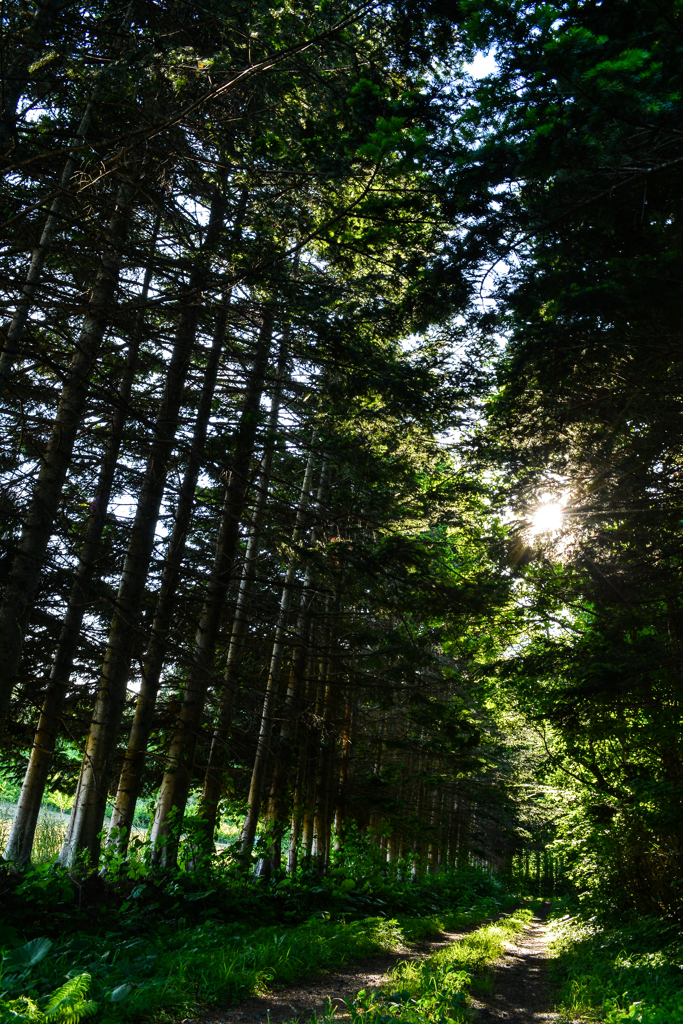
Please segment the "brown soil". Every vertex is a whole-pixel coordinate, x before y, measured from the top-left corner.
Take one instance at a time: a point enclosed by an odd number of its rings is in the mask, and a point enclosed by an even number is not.
[[[545,921],[550,905],[542,907],[525,931],[518,936],[514,945],[508,946],[505,955],[491,967],[488,976],[492,984],[489,993],[476,988],[472,995],[476,1011],[475,1024],[538,1024],[559,1020],[559,1014],[553,1011],[553,994],[547,978],[546,929]]]

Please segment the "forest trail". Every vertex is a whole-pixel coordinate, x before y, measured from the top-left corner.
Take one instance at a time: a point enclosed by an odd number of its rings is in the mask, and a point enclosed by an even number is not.
[[[223,1010],[212,1010],[203,1015],[187,1019],[181,1024],[268,1024],[282,1024],[286,1021],[299,1020],[306,1023],[315,1013],[319,1018],[327,1005],[328,998],[337,1010],[337,1018],[344,1018],[345,999],[354,999],[360,990],[378,988],[383,984],[389,971],[402,961],[423,959],[481,927],[485,922],[481,921],[457,932],[443,932],[438,939],[421,941],[390,953],[383,953],[354,964],[348,964],[336,971],[269,992],[267,996],[250,998],[239,1004]],[[503,915],[497,915],[492,921]]]
[[[559,1013],[554,1011],[553,993],[547,977],[547,930],[546,919],[551,905],[546,904],[538,912],[524,931],[518,935],[515,943],[508,946],[503,957],[491,966],[489,974],[492,984],[489,993],[476,989],[473,994],[473,1001],[476,1012],[473,1024],[498,1024],[503,1021],[509,1024],[541,1024],[559,1020]]]
[[[506,915],[501,914],[458,931],[442,933],[438,939],[421,941],[390,953],[384,953],[344,967],[334,972],[275,990],[262,997],[252,997],[235,1006],[186,1019],[182,1024],[279,1024],[292,1021],[309,1021],[314,1015],[321,1016],[329,998],[339,1020],[345,1016],[345,999],[354,999],[360,990],[378,988],[387,980],[387,975],[399,962],[422,959],[448,946],[481,927]],[[500,960],[489,970],[493,981],[492,993],[476,992],[472,1001],[477,1011],[473,1024],[492,1024],[506,1020],[512,1024],[538,1024],[559,1019],[553,1011],[545,976],[545,919],[550,908],[546,904]]]

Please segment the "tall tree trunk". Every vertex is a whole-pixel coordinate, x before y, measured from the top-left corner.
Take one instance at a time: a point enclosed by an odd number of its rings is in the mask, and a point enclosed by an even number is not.
[[[203,823],[204,842],[207,848],[213,845],[213,836],[217,825],[226,756],[226,746],[231,724],[235,693],[238,686],[244,639],[249,617],[249,601],[255,577],[260,547],[262,523],[265,511],[280,408],[282,385],[287,360],[287,333],[283,337],[278,364],[276,385],[272,398],[265,448],[258,479],[255,505],[250,524],[244,565],[235,609],[218,709],[203,786],[199,809],[199,815]]]
[[[74,579],[58,643],[24,781],[4,858],[21,864],[29,860],[36,826],[48,776],[60,723],[60,714],[71,677],[94,569],[101,552],[101,539],[112,488],[136,370],[140,345],[143,337],[145,316],[144,308],[152,278],[154,253],[160,221],[158,217],[153,230],[151,251],[140,297],[143,307],[138,313],[128,348],[128,354],[111,422],[103,459]]]
[[[316,786],[320,745],[320,728],[319,723],[321,719],[325,690],[324,663],[322,659],[316,657],[315,678],[315,697],[314,711],[311,717],[312,722],[307,730],[306,747],[306,773],[304,787],[303,825],[302,830],[303,864],[304,870],[310,870],[313,851],[316,796]]]
[[[305,742],[300,741],[297,762],[297,770],[293,796],[293,800],[290,839],[287,863],[287,873],[291,876],[296,875],[298,864],[298,848],[302,833],[303,819],[303,790],[306,773],[306,757],[307,751]]]
[[[435,874],[438,868],[439,828],[438,810],[440,805],[440,794],[437,788],[433,787],[428,797],[429,811],[429,824],[430,840],[427,853],[428,861],[428,869],[430,874]]]
[[[209,222],[202,253],[190,278],[190,289],[196,297],[192,305],[184,309],[176,336],[155,426],[155,433],[138,501],[120,584],[105,657],[70,821],[70,828],[60,854],[61,863],[71,865],[80,850],[87,851],[93,864],[97,863],[109,785],[109,776],[124,708],[131,661],[142,599],[149,569],[160,507],[165,487],[172,444],[177,430],[183,394],[196,332],[201,291],[208,279],[209,261],[221,235],[224,215],[224,200],[217,192],[212,201]]]
[[[108,843],[122,853],[127,850],[136,804],[140,791],[162,670],[167,651],[169,632],[176,603],[176,592],[194,505],[196,486],[205,451],[206,438],[226,328],[227,311],[224,307],[218,313],[198,407],[191,447],[180,490],[172,534],[167,546],[161,583],[156,603],[149,645],[143,666],[141,683],[111,819]]]
[[[0,662],[4,666],[0,687],[0,734],[4,728],[16,675],[19,668],[23,640],[39,581],[76,438],[84,413],[93,371],[106,328],[110,322],[119,276],[122,244],[126,237],[134,188],[127,183],[119,188],[114,212],[107,229],[108,242],[97,273],[84,320],[61,394],[49,441],[43,457],[0,611]]]
[[[261,721],[248,798],[248,808],[240,839],[240,854],[246,864],[251,855],[260,812],[266,760],[270,743],[273,709],[284,651],[284,643],[296,569],[298,562],[297,550],[302,541],[315,455],[311,449],[307,462],[300,494],[292,540],[292,551],[282,592],[262,712]]]
[[[287,689],[283,709],[281,731],[274,754],[274,767],[268,803],[267,818],[272,828],[273,838],[268,854],[270,866],[265,872],[280,871],[282,840],[286,824],[287,810],[287,784],[292,756],[292,741],[293,723],[297,708],[299,691],[304,681],[310,625],[309,595],[312,574],[307,570],[303,588],[300,611],[293,640],[293,648]],[[301,829],[302,791],[301,757],[298,758],[296,789],[293,799],[295,806],[292,815],[293,843],[295,848],[300,836]],[[295,852],[293,870],[296,870],[296,856]]]
[[[239,528],[244,509],[249,471],[257,432],[260,404],[273,333],[273,310],[266,308],[240,419],[229,478],[226,488],[213,568],[202,610],[176,730],[170,745],[166,770],[161,786],[151,836],[153,862],[165,867],[176,863],[178,836],[170,827],[170,815],[177,823],[182,819],[191,783],[195,752],[207,690],[214,676],[214,659],[224,601],[239,544]]]
[[[304,848],[304,863],[306,855],[306,843],[305,826],[307,801],[308,795],[310,758],[312,749],[310,724],[306,724],[298,730],[298,747],[297,770],[292,816],[292,830],[290,838],[290,850],[288,858],[288,874],[295,874],[298,866],[300,839]],[[303,648],[303,660],[301,670],[304,690],[303,701],[308,702],[300,710],[300,719],[310,719],[310,705],[315,709],[316,699],[315,695],[319,694],[318,680],[316,671],[317,659],[314,660],[311,645],[312,620],[308,614],[306,644]]]
[[[330,826],[329,801],[331,786],[330,774],[332,769],[332,757],[333,745],[331,730],[335,693],[335,673],[331,653],[332,627],[329,621],[330,607],[330,598],[325,601],[325,616],[327,620],[324,630],[325,638],[323,657],[323,666],[321,674],[325,681],[320,738],[315,785],[315,804],[313,828],[314,833],[312,854],[314,867],[319,876],[324,875],[329,857]]]
[[[274,769],[268,808],[268,820],[273,830],[273,841],[269,855],[271,860],[272,869],[278,871],[281,863],[281,846],[286,820],[286,795],[291,759],[291,737],[296,703],[305,668],[307,639],[310,627],[310,606],[314,577],[313,567],[310,563],[305,572],[300,602],[300,609],[293,640],[292,659],[287,690],[285,698],[279,737],[274,753]],[[316,501],[314,521],[309,540],[310,547],[314,548],[320,533],[329,490],[330,460],[326,456],[322,465]]]
[[[323,724],[321,730],[321,739],[317,762],[317,769],[315,783],[315,801],[313,821],[312,865],[319,878],[325,874],[329,855],[330,823],[328,812],[328,797],[330,789],[330,780],[329,776],[331,763],[330,754],[329,717],[327,709],[331,700],[329,683],[326,687]]]
[[[335,829],[336,833],[335,846],[335,852],[342,857],[344,853],[344,833],[348,796],[353,739],[353,715],[354,707],[351,689],[349,689],[345,704],[342,738],[341,756],[337,802],[335,817]]]
[[[108,841],[122,855],[127,849],[137,801],[140,792],[162,671],[168,648],[169,633],[176,602],[176,593],[194,506],[197,482],[205,454],[206,439],[219,367],[224,345],[229,296],[226,296],[216,318],[211,348],[206,366],[189,455],[179,493],[172,534],[166,549],[161,583],[156,602],[150,640],[143,666],[141,683],[111,819]],[[231,232],[233,243],[239,240],[247,205],[246,189],[240,197]]]
[[[0,357],[0,399],[2,399],[15,361],[19,353],[23,334],[32,302],[51,246],[59,227],[63,225],[62,210],[78,160],[76,152],[70,152],[68,156],[60,178],[59,193],[52,202],[37,246],[33,249],[30,264],[17,306],[6,335]],[[25,73],[28,58],[25,48],[14,63],[21,72],[15,75],[10,69],[4,80],[2,108],[0,112],[0,152],[4,151],[7,132],[14,126],[16,106],[26,82]],[[76,131],[76,139],[81,140],[86,138],[97,102],[109,69],[99,73]],[[47,26],[60,6],[60,0],[48,0],[37,8],[31,29],[33,35]],[[130,23],[132,8],[130,3],[117,33],[117,40],[113,48],[114,52],[121,49],[122,43],[121,38]]]

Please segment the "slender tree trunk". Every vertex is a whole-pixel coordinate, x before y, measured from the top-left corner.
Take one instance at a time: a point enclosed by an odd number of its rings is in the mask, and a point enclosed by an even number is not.
[[[309,870],[311,866],[314,840],[314,830],[316,795],[316,785],[320,744],[320,723],[322,713],[325,689],[324,664],[321,659],[318,663],[315,686],[316,694],[314,712],[312,717],[313,723],[309,728],[306,743],[306,770],[304,790],[303,831],[302,840],[304,869]]]
[[[89,392],[91,377],[106,328],[110,321],[119,278],[120,250],[126,236],[134,188],[126,183],[119,189],[114,213],[107,228],[108,242],[94,284],[85,317],[60,397],[56,416],[42,462],[0,610],[0,663],[4,666],[0,688],[0,734],[4,728],[14,683],[20,662],[23,640],[38,585],[78,430],[81,424]]]
[[[199,810],[207,848],[212,846],[214,833],[217,826],[224,768],[226,760],[225,752],[232,719],[235,692],[239,684],[239,674],[243,650],[244,635],[248,624],[249,602],[255,577],[260,547],[262,523],[265,510],[281,400],[282,383],[285,371],[287,354],[287,335],[284,334],[278,364],[276,387],[272,398],[265,449],[259,474],[255,506],[250,525],[244,564],[234,615],[218,709],[204,781]]]
[[[239,528],[244,509],[249,469],[253,456],[261,398],[273,331],[273,312],[269,308],[265,310],[253,366],[245,396],[219,530],[215,558],[207,595],[203,606],[176,731],[170,745],[166,770],[161,786],[151,836],[153,862],[165,867],[176,863],[178,839],[169,828],[171,811],[176,822],[182,820],[192,778],[195,751],[208,687],[214,676],[214,659],[224,601],[239,544]]]
[[[288,860],[288,872],[291,876],[296,873],[298,867],[300,842],[303,847],[305,865],[306,863],[307,836],[305,830],[310,769],[310,758],[312,746],[310,725],[298,728],[298,746],[297,769],[292,816],[292,827]],[[295,653],[300,652],[302,660],[300,669],[304,691],[304,700],[315,706],[317,699],[312,700],[314,694],[319,694],[318,680],[313,667],[318,662],[313,657],[311,641],[312,622],[310,612],[307,616],[305,644],[295,647]],[[308,706],[299,720],[310,718]],[[312,841],[312,824],[310,831]]]
[[[181,403],[197,326],[199,297],[191,307],[184,309],[176,336],[155,428],[155,433],[140,493],[125,561],[96,700],[87,741],[68,833],[60,855],[62,864],[71,865],[80,850],[87,850],[93,864],[97,863],[110,779],[110,770],[122,717],[140,609],[154,545],[155,532],[166,481],[172,445],[178,426]],[[213,199],[203,254],[190,279],[191,289],[198,297],[207,279],[209,258],[217,244],[222,230],[224,207],[223,198],[216,193]]]
[[[294,636],[291,666],[287,691],[284,703],[280,733],[274,753],[274,769],[268,808],[268,820],[274,831],[274,836],[270,856],[273,870],[279,871],[281,862],[281,848],[286,816],[286,795],[291,759],[291,737],[295,708],[305,665],[306,653],[306,641],[309,630],[310,618],[309,608],[314,577],[313,568],[310,563],[304,576],[300,604],[300,609]],[[309,542],[312,549],[315,545],[319,535],[329,489],[330,462],[327,456],[323,461],[316,501],[314,522]]]
[[[446,807],[447,797],[446,792],[443,788],[439,794],[438,802],[439,806],[438,828],[439,832],[437,855],[437,873],[443,869],[446,857],[447,835],[447,831],[446,827],[447,821]]]
[[[157,597],[149,644],[142,671],[142,679],[112,814],[108,842],[122,854],[127,850],[137,801],[140,792],[162,671],[168,648],[170,628],[176,604],[176,593],[194,506],[197,482],[205,454],[206,439],[219,367],[224,345],[229,298],[227,295],[216,317],[211,349],[207,361],[190,450],[179,493],[172,534],[166,549],[160,588]],[[239,201],[231,233],[234,241],[239,240],[246,210],[247,196],[245,191]]]
[[[292,539],[292,553],[283,587],[262,713],[261,722],[248,799],[248,809],[241,836],[241,855],[246,863],[251,856],[260,812],[266,759],[270,743],[273,709],[284,651],[284,643],[295,573],[298,562],[297,551],[302,539],[313,469],[314,455],[311,449],[304,475]]]
[[[434,874],[438,872],[438,852],[440,840],[439,835],[438,810],[440,805],[440,792],[434,787],[429,795],[429,818],[430,836],[431,840],[428,847],[428,865],[429,873]]]
[[[19,353],[23,334],[31,304],[41,277],[45,262],[55,236],[63,220],[61,213],[78,160],[76,153],[72,152],[68,155],[60,180],[60,192],[52,202],[37,246],[33,249],[30,264],[15,312],[5,337],[0,359],[0,399],[2,399],[15,361]],[[26,82],[25,71],[28,60],[25,49],[14,63],[25,73],[14,76],[11,67],[4,81],[2,110],[0,114],[0,152],[4,151],[8,132],[13,128],[17,103]],[[103,84],[103,78],[108,72],[102,71],[95,83],[76,132],[76,138],[80,140],[86,138]],[[32,33],[45,29],[61,5],[59,0],[49,0],[39,6],[33,20]],[[129,25],[132,9],[130,4],[119,29],[114,50],[121,48],[121,37]]]
[[[169,631],[176,604],[176,594],[194,503],[197,482],[205,451],[206,438],[226,328],[227,311],[224,307],[218,313],[198,407],[191,447],[180,490],[172,534],[167,546],[161,583],[156,603],[149,646],[143,666],[141,683],[112,815],[108,842],[122,854],[127,850],[136,804],[140,791],[162,670],[168,646]]]
[[[101,539],[112,488],[136,370],[140,345],[143,337],[145,316],[144,307],[137,315],[108,436],[107,442],[76,571],[40,717],[10,836],[5,851],[5,858],[21,864],[29,860],[35,831],[59,728],[61,710],[72,672],[93,573],[101,551]],[[151,251],[141,293],[143,307],[148,295],[153,272],[153,260],[159,224],[158,217],[153,232]]]
[[[306,744],[300,742],[297,763],[297,771],[294,789],[289,850],[287,864],[287,873],[291,876],[296,875],[298,864],[298,850],[302,832],[303,818],[303,788],[306,772]]]
[[[270,870],[279,871],[281,866],[281,851],[287,813],[287,784],[292,754],[292,727],[300,685],[304,679],[310,618],[308,606],[308,595],[312,575],[307,571],[303,589],[300,613],[296,628],[287,690],[284,703],[282,725],[279,739],[274,755],[274,767],[268,804],[267,817],[273,829],[273,841],[269,850]],[[297,773],[298,796],[294,798],[298,808],[292,820],[298,815],[299,824],[295,840],[295,846],[300,834],[301,780],[299,774],[301,763],[299,758]]]
[[[458,825],[458,855],[457,862],[459,867],[463,867],[467,866],[469,859],[470,810],[470,806],[468,800],[460,800],[459,804]]]
[[[331,652],[332,627],[329,621],[331,601],[327,597],[324,606],[325,623],[323,629],[324,638],[321,667],[321,682],[324,682],[324,690],[315,783],[315,796],[313,830],[313,864],[318,875],[324,874],[326,861],[328,857],[330,823],[328,809],[328,794],[330,787],[330,774],[332,766],[331,753],[332,748],[331,725],[334,706],[334,691],[335,675]]]
[[[342,857],[344,853],[344,832],[347,806],[352,750],[353,720],[353,701],[351,691],[349,690],[345,704],[344,718],[342,736],[341,758],[339,778],[339,782],[335,820],[336,837],[335,842],[335,852]]]
[[[425,790],[424,781],[425,755],[422,746],[424,739],[424,729],[420,729],[420,750],[418,758],[416,775],[415,814],[416,824],[420,827],[423,820]],[[412,845],[413,863],[411,872],[413,879],[419,877],[422,872],[422,858],[423,844],[421,839],[416,838]]]

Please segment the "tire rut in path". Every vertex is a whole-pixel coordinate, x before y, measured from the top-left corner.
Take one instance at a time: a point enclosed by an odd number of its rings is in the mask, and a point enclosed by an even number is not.
[[[541,1024],[559,1020],[560,1014],[554,1011],[553,993],[547,975],[546,930],[545,920],[551,905],[547,904],[542,907],[527,927],[507,949],[503,957],[490,966],[488,975],[492,983],[491,992],[483,992],[477,988],[471,993],[475,1010],[474,1024]]]
[[[376,955],[354,964],[350,963],[333,972],[284,987],[274,989],[262,997],[253,997],[223,1010],[212,1010],[185,1020],[180,1024],[268,1024],[278,1024],[298,1020],[308,1022],[314,1014],[321,1015],[329,998],[340,1020],[344,1017],[345,999],[354,999],[361,989],[377,989],[384,982],[389,971],[402,961],[422,959],[449,945],[485,924],[506,915],[500,914],[453,933],[443,933],[437,940],[420,942],[398,951]]]

